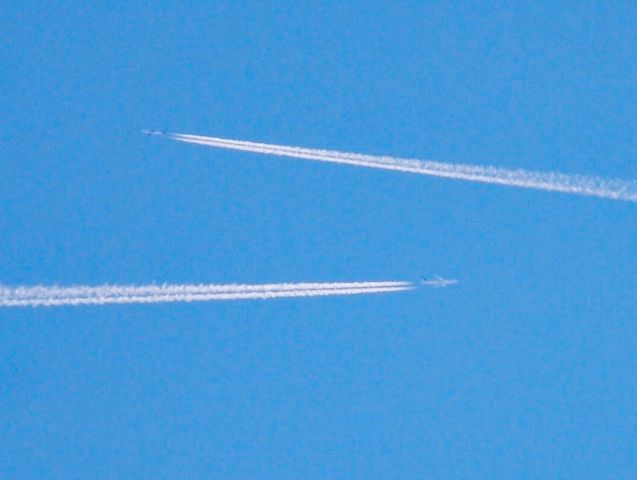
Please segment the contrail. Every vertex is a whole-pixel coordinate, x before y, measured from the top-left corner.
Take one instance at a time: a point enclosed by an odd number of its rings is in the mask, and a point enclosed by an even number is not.
[[[409,282],[386,281],[388,282],[355,282],[240,285],[235,284],[223,285],[208,284],[196,285],[143,285],[139,286],[127,285],[79,286],[61,287],[55,286],[13,287],[0,287],[0,307],[39,306],[61,306],[156,303],[260,299],[349,295],[398,292],[416,288]]]
[[[605,178],[549,172],[537,172],[518,169],[512,170],[498,167],[448,163],[359,154],[325,150],[259,143],[187,134],[173,134],[146,130],[147,134],[164,136],[177,141],[214,147],[273,155],[376,168],[470,181],[583,195],[637,202],[637,181]]]

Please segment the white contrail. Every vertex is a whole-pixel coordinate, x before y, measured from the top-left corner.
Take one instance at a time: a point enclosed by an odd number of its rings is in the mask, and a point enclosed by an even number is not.
[[[10,297],[23,299],[27,298],[44,296],[61,298],[68,297],[124,296],[129,295],[135,296],[156,295],[227,293],[297,290],[356,288],[398,287],[405,286],[405,282],[386,281],[388,282],[347,282],[256,284],[251,285],[241,284],[182,284],[144,285],[140,286],[126,285],[78,286],[63,287],[53,286],[13,287],[0,287],[0,298]]]
[[[632,181],[548,172],[536,172],[519,169],[511,170],[497,167],[447,163],[358,154],[334,151],[258,143],[187,134],[165,134],[169,138],[183,142],[228,149],[345,164],[399,171],[441,177],[517,187],[569,193],[637,202],[637,181]]]
[[[339,282],[337,283],[312,283],[245,285],[159,285],[125,286],[109,285],[94,287],[87,286],[55,287],[40,286],[30,287],[0,287],[0,307],[37,306],[54,306],[99,305],[106,304],[184,302],[305,297],[383,293],[405,291],[415,288],[410,282]]]

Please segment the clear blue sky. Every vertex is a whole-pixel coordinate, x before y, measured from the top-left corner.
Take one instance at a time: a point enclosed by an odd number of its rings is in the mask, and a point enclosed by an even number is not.
[[[103,7],[73,1],[47,8],[43,2],[17,2],[3,8],[0,33],[0,153],[0,283],[9,285],[179,282],[264,282],[407,279],[436,273],[461,280],[456,288],[377,296],[222,303],[0,310],[0,478],[55,478],[317,478],[632,478],[637,468],[637,322],[637,231],[634,204],[209,149],[144,137],[139,130],[148,128],[347,151],[636,179],[637,61],[635,2],[396,2],[223,2],[149,2]]]

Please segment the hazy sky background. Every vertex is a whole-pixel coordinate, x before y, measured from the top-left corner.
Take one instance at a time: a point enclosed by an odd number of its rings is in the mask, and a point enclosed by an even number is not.
[[[149,2],[102,7],[69,1],[54,7],[24,1],[3,9],[0,33],[0,139],[0,284],[206,283],[380,280],[414,280],[433,273],[459,279],[459,286],[377,296],[213,303],[0,310],[0,476],[4,478],[493,478],[631,478],[637,470],[637,296],[636,204],[210,149],[143,136],[139,131],[148,128],[345,151],[636,179],[637,111],[637,8],[633,2],[415,2],[275,2]]]

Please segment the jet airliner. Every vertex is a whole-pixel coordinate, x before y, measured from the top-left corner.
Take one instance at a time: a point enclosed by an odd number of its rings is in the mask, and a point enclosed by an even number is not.
[[[142,134],[143,133],[150,136],[151,135],[156,135],[161,136],[166,135],[166,131],[164,130],[155,130],[146,129],[142,130]]]
[[[426,286],[430,286],[436,288],[443,288],[452,285],[457,284],[459,280],[451,279],[445,279],[437,275],[432,278],[421,278],[421,284]]]

